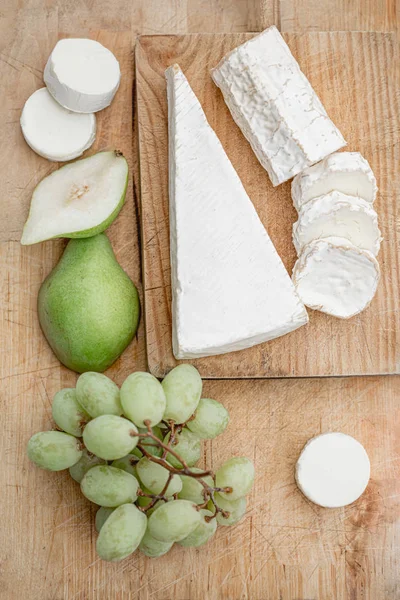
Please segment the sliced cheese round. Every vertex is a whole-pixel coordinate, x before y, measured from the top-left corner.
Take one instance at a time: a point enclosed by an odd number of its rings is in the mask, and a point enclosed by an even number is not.
[[[381,239],[381,233],[378,226],[378,219],[376,211],[372,208],[371,204],[359,198],[349,196],[336,191],[309,201],[300,211],[298,220],[293,226],[293,241],[298,255],[306,244],[314,240],[332,236],[336,236],[345,238],[358,247],[369,251],[376,255],[379,251]]]
[[[370,462],[366,450],[357,440],[350,436],[339,432],[329,432],[315,437],[308,441],[301,453],[296,465],[295,476],[298,487],[307,498],[319,506],[330,508],[336,508],[346,506],[356,501],[366,489],[370,476]]]
[[[376,180],[368,161],[358,152],[336,152],[317,164],[304,170],[293,179],[291,188],[293,203],[298,211],[303,205],[315,198],[329,193],[336,190],[347,195],[359,197],[372,204],[376,198],[377,188]]]
[[[96,134],[96,118],[94,114],[79,114],[69,111],[58,104],[49,93],[47,88],[41,88],[32,94],[25,103],[20,120],[22,131],[25,139],[29,146],[38,154],[52,161],[67,161],[78,157],[93,144]]]
[[[119,64],[113,53],[95,40],[87,39],[66,38],[58,41],[49,58],[44,71],[44,80],[52,96],[64,107],[75,112],[90,113],[100,111],[110,104],[119,86],[121,77]]]
[[[359,249],[343,238],[327,238],[312,242],[305,246],[293,269],[292,279],[298,294],[305,305],[312,309],[317,310],[342,319],[347,319],[363,311],[369,304],[375,295],[380,276],[379,264],[373,254],[367,251]]]

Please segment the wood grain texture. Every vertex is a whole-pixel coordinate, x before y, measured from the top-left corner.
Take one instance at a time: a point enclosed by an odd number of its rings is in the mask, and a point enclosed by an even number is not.
[[[0,521],[0,600],[247,600],[398,600],[400,593],[399,423],[400,385],[397,377],[310,380],[206,382],[204,393],[222,400],[230,410],[232,420],[225,435],[205,445],[204,461],[215,467],[230,454],[245,453],[254,457],[258,476],[245,519],[237,528],[220,529],[214,543],[199,551],[176,548],[167,557],[151,560],[136,556],[116,565],[102,563],[95,554],[94,509],[79,493],[79,488],[65,473],[53,474],[34,469],[25,456],[26,442],[35,431],[51,427],[51,399],[60,387],[74,385],[77,376],[61,366],[49,350],[39,330],[36,313],[36,298],[40,283],[57,262],[64,244],[56,241],[22,249],[18,242],[34,183],[50,165],[26,149],[19,131],[18,118],[25,99],[41,84],[41,71],[53,44],[61,34],[97,36],[117,53],[123,68],[123,85],[111,107],[98,115],[102,133],[99,143],[116,141],[130,157],[133,171],[137,164],[136,141],[130,156],[131,133],[132,41],[129,33],[151,33],[155,25],[161,34],[182,31],[181,19],[199,31],[257,30],[270,24],[272,3],[267,0],[211,0],[207,6],[202,0],[134,0],[3,0],[0,9],[0,84],[3,96],[0,105],[0,200],[2,213],[0,243],[0,338],[0,449],[2,460],[0,479],[2,517]],[[365,445],[372,459],[372,480],[365,496],[347,510],[327,511],[306,503],[294,486],[291,469],[306,438],[330,428],[356,435]],[[140,278],[135,198],[130,191],[127,204],[109,233],[119,260],[137,284]],[[111,372],[119,384],[130,370],[145,368],[144,337],[142,333]],[[365,10],[373,11],[374,1],[365,0]],[[301,0],[304,13],[312,1]],[[329,0],[321,0],[320,6],[329,9]],[[123,34],[112,33],[112,28],[124,30]],[[111,31],[100,34],[100,26]]]
[[[296,32],[330,30],[382,31],[384,32],[396,30],[396,3],[392,0],[377,0],[370,2],[363,0],[331,0],[325,3],[318,0],[281,0],[279,5],[280,11],[280,25],[281,31],[290,32]]]
[[[331,32],[284,35],[291,49],[347,141],[349,150],[358,150],[369,160],[377,178],[380,191],[376,204],[385,241],[379,258],[383,277],[370,308],[346,322],[315,311],[310,311],[310,324],[288,335],[243,351],[193,361],[206,378],[242,377],[286,377],[398,373],[400,366],[399,342],[400,314],[397,299],[400,293],[399,276],[399,218],[397,195],[400,179],[397,167],[400,158],[398,136],[400,131],[398,86],[395,82],[395,34]],[[170,265],[169,252],[167,114],[165,68],[175,62],[180,64],[242,181],[290,274],[295,261],[295,252],[291,239],[291,227],[296,218],[290,195],[290,182],[273,189],[266,172],[258,162],[250,147],[233,121],[220,93],[209,76],[209,70],[230,50],[249,38],[249,34],[224,35],[143,36],[137,46],[136,57],[142,215],[142,229],[147,349],[150,370],[161,377],[177,363],[172,355]]]
[[[24,455],[25,443],[33,431],[51,427],[50,398],[66,381],[61,379],[56,363],[53,370],[40,369],[26,377],[23,388],[19,377],[9,380],[9,393],[2,409],[4,428],[9,441],[3,449],[3,511],[10,523],[0,549],[2,563],[0,599],[11,600],[25,597],[31,600],[276,600],[397,600],[400,596],[400,521],[400,390],[397,377],[377,378],[249,381],[240,383],[240,391],[237,382],[206,382],[204,393],[222,401],[230,412],[231,422],[225,434],[205,444],[201,465],[216,467],[231,455],[247,455],[255,461],[257,474],[256,483],[249,497],[246,518],[236,527],[219,529],[211,544],[197,550],[177,546],[167,555],[154,561],[137,554],[119,564],[106,564],[96,556],[94,522],[96,508],[82,497],[78,487],[66,473],[49,473],[33,468]],[[338,430],[353,435],[365,445],[371,459],[372,473],[370,484],[361,499],[346,509],[321,509],[304,499],[294,483],[294,465],[304,443],[312,436],[328,430]],[[16,424],[16,413],[21,403],[21,393],[26,404],[35,408]]]

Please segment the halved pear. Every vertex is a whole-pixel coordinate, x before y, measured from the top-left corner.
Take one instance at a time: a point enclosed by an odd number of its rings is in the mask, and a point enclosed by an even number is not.
[[[38,184],[33,193],[29,215],[24,227],[20,244],[29,245],[58,237],[73,238],[84,238],[93,236],[104,231],[116,218],[124,203],[128,181],[128,164],[123,155],[116,151],[105,151],[66,165],[46,177]]]

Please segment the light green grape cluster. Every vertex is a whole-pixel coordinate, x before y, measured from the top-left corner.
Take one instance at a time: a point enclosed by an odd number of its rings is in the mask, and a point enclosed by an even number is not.
[[[79,377],[75,388],[66,388],[55,394],[51,412],[59,430],[36,433],[28,442],[27,455],[38,467],[55,471],[68,469],[72,479],[79,483],[82,494],[99,507],[96,514],[95,527],[99,534],[96,546],[99,556],[106,561],[120,561],[138,549],[149,558],[165,555],[176,543],[186,547],[199,547],[207,543],[215,533],[218,525],[233,525],[243,517],[246,509],[246,497],[254,481],[254,467],[246,457],[229,458],[214,474],[196,467],[202,453],[202,440],[214,438],[225,430],[229,422],[229,413],[221,403],[201,396],[202,381],[197,369],[185,363],[173,369],[161,383],[150,374],[139,372],[129,375],[120,388],[104,374],[88,372]]]

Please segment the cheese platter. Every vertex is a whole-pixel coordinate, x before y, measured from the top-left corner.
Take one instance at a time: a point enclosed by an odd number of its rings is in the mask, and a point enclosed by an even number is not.
[[[278,61],[288,61],[288,81],[261,72],[253,51],[239,50],[259,45],[263,58],[268,49],[257,41],[269,36],[281,38],[275,27],[258,36],[247,34],[163,36],[141,36],[136,47],[136,84],[139,143],[146,338],[149,369],[161,378],[182,359],[190,359],[204,378],[299,377],[398,373],[397,340],[400,317],[392,301],[398,294],[399,283],[393,271],[398,260],[395,195],[398,180],[393,149],[398,129],[392,106],[399,102],[388,71],[382,70],[378,81],[374,75],[383,59],[389,62],[395,50],[394,37],[388,34],[335,32],[284,35]],[[279,277],[266,259],[256,234],[242,213],[233,218],[241,194],[249,199],[288,273],[292,274],[297,255],[292,240],[292,227],[296,219],[288,179],[297,174],[293,184],[293,200],[300,210],[301,236],[294,237],[299,252],[321,237],[330,237],[329,247],[317,256],[326,256],[332,290],[317,285],[319,276],[308,259],[307,282],[296,290],[300,295],[314,283],[310,300],[300,299],[313,310],[308,310],[309,323],[280,332],[280,311],[291,317],[285,306],[285,276]],[[261,121],[256,112],[246,107],[261,90],[272,111],[283,111],[280,101],[285,86],[288,90],[284,108],[293,107],[302,93],[308,102],[297,108],[299,126],[290,114],[276,120],[282,144],[271,150],[257,133],[253,124]],[[254,323],[257,301],[265,295],[263,310],[279,332],[269,337],[264,323]],[[227,90],[237,88],[237,60],[253,83],[230,98]],[[309,127],[322,116],[322,125],[311,136],[314,146],[303,152],[302,126]],[[287,175],[275,159],[281,152],[299,154]],[[317,209],[301,217],[303,192]],[[256,275],[260,289],[251,285],[257,264],[266,266],[265,273]],[[304,125],[309,105],[317,114]],[[310,167],[347,143],[346,149]],[[233,74],[221,68],[228,62],[233,63]],[[330,136],[332,143],[325,151],[322,142]],[[350,198],[353,180],[358,196]],[[271,49],[271,70],[275,56]],[[269,299],[262,290],[270,290]]]

